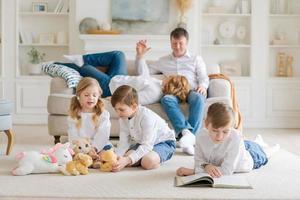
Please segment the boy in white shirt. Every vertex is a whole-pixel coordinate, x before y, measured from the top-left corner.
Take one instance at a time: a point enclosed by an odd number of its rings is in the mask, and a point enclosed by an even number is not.
[[[208,109],[207,116],[204,123],[204,127],[201,132],[197,134],[195,152],[195,160],[194,169],[182,167],[177,170],[177,175],[181,176],[185,176],[203,172],[209,173],[212,177],[220,177],[223,175],[230,175],[236,172],[247,172],[259,168],[267,163],[270,155],[279,149],[279,145],[275,145],[274,147],[270,147],[265,143],[263,141],[260,134],[254,142],[246,140],[244,141],[243,137],[236,129],[232,128],[233,126],[234,117],[232,109],[226,104],[222,103],[213,103]]]
[[[118,160],[117,164],[113,166],[113,171],[119,171],[128,166],[136,166],[140,165],[145,169],[153,169],[159,167],[160,164],[170,159],[174,154],[176,147],[174,131],[170,129],[165,121],[155,113],[146,107],[139,105],[137,93],[135,89],[127,85],[124,85],[116,89],[112,96],[111,101],[112,105],[121,119],[119,119],[120,129],[120,140],[116,152],[118,156]],[[131,141],[134,141],[133,145],[131,145]]]

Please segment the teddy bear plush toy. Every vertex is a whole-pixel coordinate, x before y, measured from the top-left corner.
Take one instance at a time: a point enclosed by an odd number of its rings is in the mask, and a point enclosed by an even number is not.
[[[73,149],[75,155],[79,153],[87,154],[88,155],[92,157],[93,161],[93,163],[91,167],[95,169],[99,169],[100,167],[100,157],[97,153],[95,149],[91,146],[91,143],[89,138],[79,138],[77,139],[72,141]]]
[[[61,172],[65,175],[72,175],[76,176],[82,174],[80,175],[85,175],[89,173],[88,168],[88,167],[92,165],[93,161],[91,157],[89,155],[81,153],[77,153],[79,154],[76,154],[73,160],[67,163],[65,169],[62,169]]]
[[[107,147],[106,145],[101,153],[101,159],[100,170],[106,172],[111,172],[112,170],[113,165],[117,162],[117,156],[114,151],[112,147],[113,146],[107,145]]]

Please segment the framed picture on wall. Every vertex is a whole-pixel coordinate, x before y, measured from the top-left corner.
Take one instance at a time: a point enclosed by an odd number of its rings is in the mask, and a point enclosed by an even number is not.
[[[47,12],[48,8],[47,3],[45,2],[32,2],[32,12]]]

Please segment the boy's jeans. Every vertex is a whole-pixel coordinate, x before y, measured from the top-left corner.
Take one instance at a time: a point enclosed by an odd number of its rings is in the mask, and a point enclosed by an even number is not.
[[[69,67],[79,72],[81,76],[86,77],[91,77],[96,79],[99,83],[103,91],[103,93],[102,97],[112,96],[109,87],[109,83],[111,78],[116,75],[127,75],[127,64],[126,62],[124,53],[120,51],[112,51],[110,52],[99,53],[83,55],[83,57],[84,65],[80,67],[73,63],[58,63],[56,64],[61,64]],[[100,71],[95,67],[100,67],[107,68],[107,69],[106,73]]]
[[[177,97],[173,95],[166,95],[161,99],[161,103],[171,122],[175,131],[177,137],[179,134],[184,129],[188,129],[194,134],[196,134],[199,127],[201,127],[203,118],[204,106],[206,97],[199,93],[194,91],[190,91],[187,100],[188,105],[189,103],[189,114],[188,119],[185,119],[185,117],[182,112],[179,105],[180,101],[179,101],[178,97]]]
[[[259,144],[256,143],[252,141],[246,140],[245,139],[244,144],[246,149],[250,154],[253,159],[254,164],[253,169],[257,169],[266,164],[268,161],[267,157],[265,153]]]

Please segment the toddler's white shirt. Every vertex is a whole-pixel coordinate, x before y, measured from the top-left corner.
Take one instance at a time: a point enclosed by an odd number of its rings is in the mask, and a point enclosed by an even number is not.
[[[99,117],[98,122],[96,126],[98,128],[95,128],[95,125],[91,117],[95,114],[93,113],[84,113],[82,112],[78,114],[81,116],[81,126],[78,130],[76,126],[77,122],[77,121],[73,119],[69,116],[68,119],[68,134],[69,142],[78,138],[81,138],[86,137],[91,139],[93,147],[97,148],[98,151],[102,150],[105,145],[112,144],[109,142],[110,130],[111,126],[110,119],[110,115],[108,111],[106,110],[105,109]]]
[[[120,130],[120,138],[118,146],[116,153],[121,156],[123,156],[130,146],[132,141],[141,145],[132,153],[129,156],[133,164],[135,163],[145,155],[151,151],[152,151],[154,145],[168,140],[175,140],[175,135],[174,131],[169,128],[167,123],[159,116],[151,110],[143,106],[138,106],[138,109],[134,117],[130,119],[124,118],[119,118]]]

